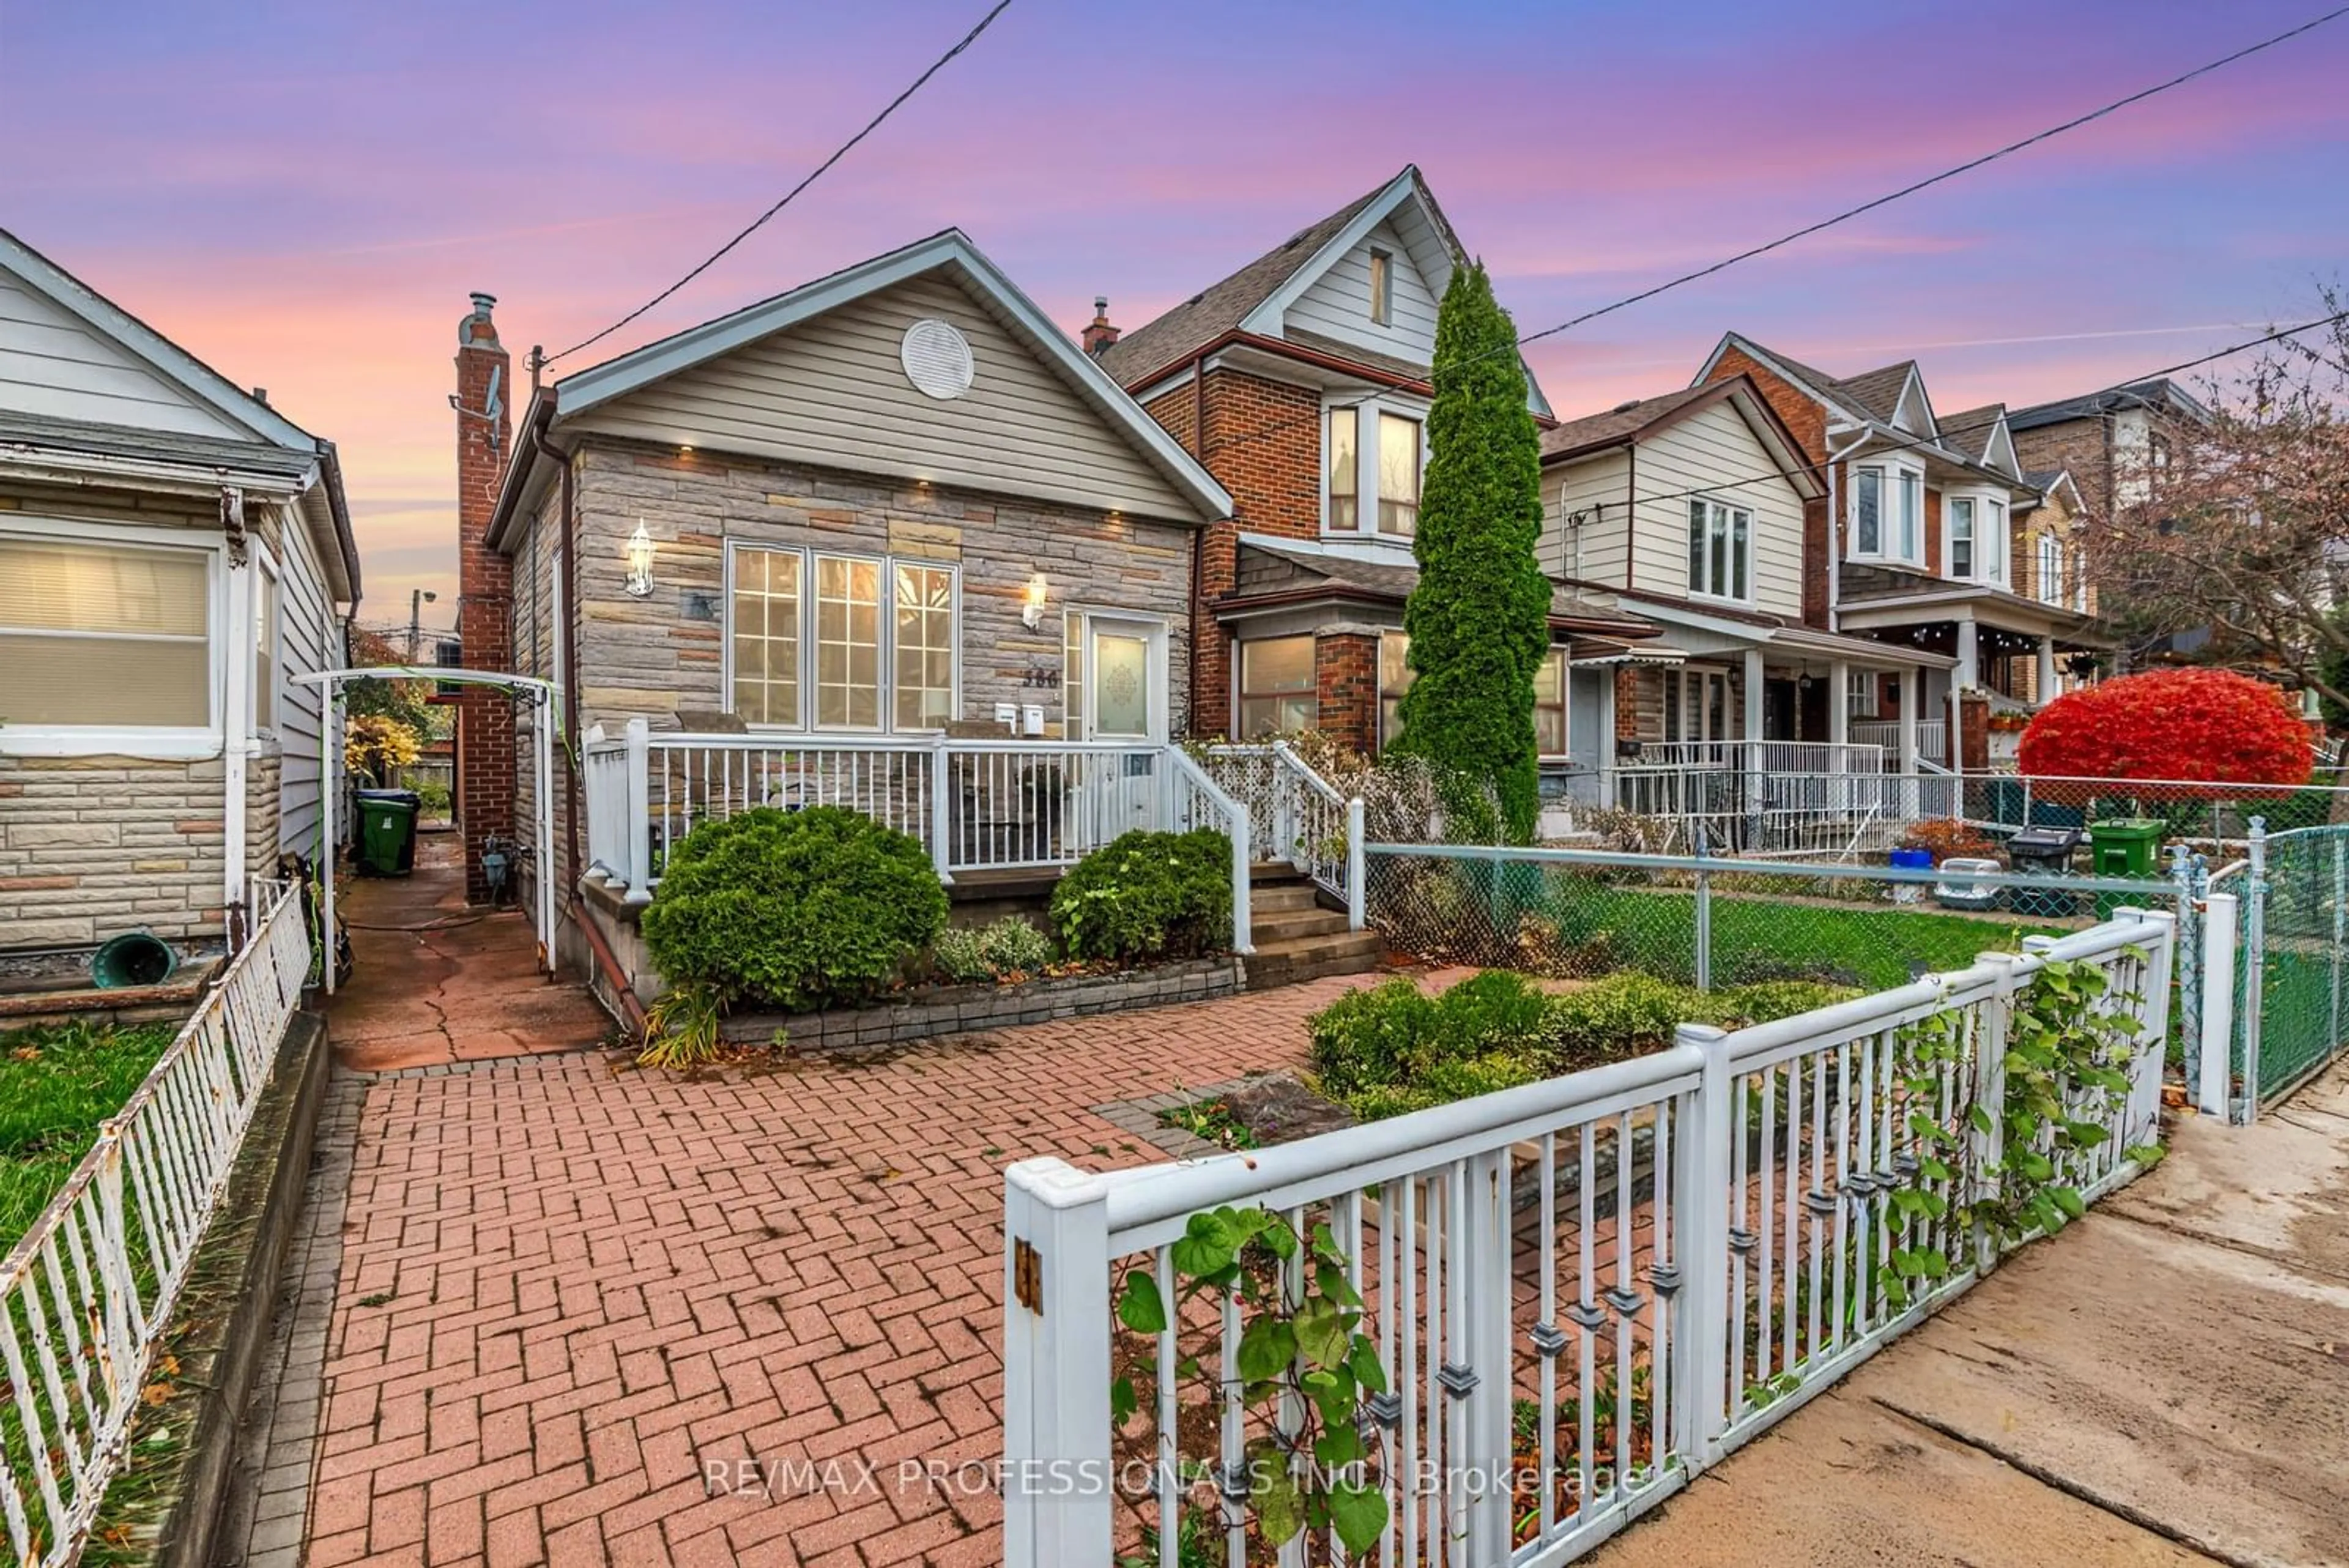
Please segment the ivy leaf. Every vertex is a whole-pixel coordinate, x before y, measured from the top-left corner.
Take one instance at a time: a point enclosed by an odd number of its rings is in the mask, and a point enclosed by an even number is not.
[[[2129,1146],[2124,1151],[2126,1157],[2141,1167],[2149,1168],[2167,1156],[2166,1147],[2156,1144]]]
[[[1140,1271],[1127,1272],[1117,1307],[1118,1319],[1127,1328],[1138,1334],[1155,1334],[1164,1332],[1168,1323],[1165,1308],[1154,1281]]]
[[[2021,1148],[2013,1152],[2012,1162],[2016,1171],[2027,1179],[2033,1181],[2046,1181],[2054,1175],[2054,1166],[2045,1157],[2032,1149]]]
[[[1293,1317],[1296,1343],[1309,1360],[1320,1368],[1340,1365],[1347,1353],[1349,1334],[1351,1327],[1348,1314],[1333,1303],[1319,1298],[1308,1303]]]
[[[2076,1189],[2065,1185],[2047,1189],[2047,1196],[2068,1219],[2083,1218],[2086,1210],[2086,1203]]]
[[[1237,1370],[1241,1378],[1250,1383],[1276,1379],[1295,1359],[1298,1353],[1297,1334],[1288,1320],[1269,1314],[1257,1315],[1248,1323],[1236,1353]]]
[[[1348,1365],[1359,1385],[1368,1393],[1381,1394],[1388,1390],[1387,1377],[1374,1345],[1368,1336],[1358,1334],[1354,1336]]]
[[[1284,1470],[1269,1466],[1262,1466],[1250,1497],[1258,1526],[1268,1542],[1278,1547],[1296,1536],[1305,1524],[1302,1501],[1294,1480]]]
[[[1138,1410],[1138,1399],[1133,1381],[1130,1376],[1120,1376],[1112,1382],[1110,1393],[1112,1426],[1121,1426]]]
[[[1928,1179],[1938,1181],[1947,1181],[1952,1179],[1952,1169],[1940,1159],[1930,1156],[1921,1158],[1919,1162],[1920,1171]]]
[[[1342,1259],[1333,1261],[1325,1259],[1316,1269],[1317,1287],[1321,1294],[1344,1306],[1360,1308],[1364,1303],[1347,1276]]]
[[[1350,1556],[1364,1556],[1378,1543],[1388,1523],[1388,1506],[1381,1492],[1365,1486],[1341,1481],[1333,1486],[1330,1494],[1330,1507],[1333,1527]]]
[[[1194,1214],[1187,1223],[1185,1236],[1174,1241],[1170,1251],[1174,1267],[1182,1274],[1211,1277],[1230,1267],[1236,1259],[1239,1242],[1230,1226],[1217,1214]]]
[[[1977,1103],[1969,1108],[1968,1120],[1976,1131],[1985,1136],[1990,1135],[1994,1129],[1994,1123],[1988,1110]]]
[[[1353,1463],[1364,1457],[1359,1431],[1350,1422],[1340,1422],[1332,1425],[1315,1440],[1314,1451],[1317,1461],[1326,1469],[1333,1469]]]

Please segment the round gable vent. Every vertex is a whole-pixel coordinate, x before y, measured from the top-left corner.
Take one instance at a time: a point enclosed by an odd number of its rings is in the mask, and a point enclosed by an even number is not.
[[[901,347],[901,363],[911,384],[925,395],[939,400],[953,400],[966,393],[973,382],[974,364],[971,349],[963,334],[950,323],[936,318],[923,318],[913,323],[905,333]]]

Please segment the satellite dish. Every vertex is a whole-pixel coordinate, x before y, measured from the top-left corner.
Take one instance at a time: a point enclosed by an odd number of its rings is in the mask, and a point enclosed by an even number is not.
[[[970,389],[974,376],[974,361],[969,344],[961,332],[950,323],[936,318],[922,318],[907,327],[901,345],[901,362],[907,379],[916,389],[933,400],[948,400],[960,397]]]

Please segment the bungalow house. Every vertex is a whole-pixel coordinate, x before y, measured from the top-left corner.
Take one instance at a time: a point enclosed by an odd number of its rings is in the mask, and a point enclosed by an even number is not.
[[[342,663],[346,616],[359,596],[359,566],[335,450],[18,240],[0,231],[0,949],[81,948],[140,928],[191,953],[214,950],[230,938],[252,875],[274,871],[281,851],[316,857],[321,800],[319,689],[295,677]]]
[[[1232,495],[1230,514],[1206,529],[1199,560],[1200,603],[1188,714],[1194,734],[1243,739],[1317,727],[1366,752],[1392,739],[1402,693],[1410,680],[1402,607],[1419,575],[1412,546],[1428,444],[1425,434],[1437,306],[1464,253],[1418,169],[1410,167],[1142,327],[1121,334],[1101,303],[1085,348]],[[1588,768],[1606,750],[1602,707],[1617,659],[1656,629],[1639,615],[1585,603],[1561,587],[1551,606],[1552,655],[1538,681],[1537,731],[1552,784],[1569,764]],[[1528,369],[1527,408],[1547,425],[1549,403]]]
[[[2011,670],[2019,658],[2033,661],[2038,689],[2052,691],[2057,664],[2109,650],[2113,639],[2090,613],[2018,593],[2013,563],[2017,517],[2042,504],[2043,495],[2025,477],[2004,410],[1994,407],[1937,419],[1917,363],[1910,359],[1847,378],[1836,378],[1733,332],[1725,335],[1698,373],[1694,385],[1748,376],[1768,399],[1825,482],[1825,494],[1806,504],[1805,619],[1822,629],[1949,657],[1952,669],[1929,677],[1920,710],[1911,712],[1889,683],[1855,697],[1867,719],[1856,734],[1889,743],[1905,715],[1918,725],[1928,761],[1979,768],[1988,763],[1987,713],[1993,672]]]
[[[1640,808],[1658,788],[1641,778],[1654,774],[1669,794],[1692,766],[1794,774],[1913,771],[1917,741],[1911,725],[1905,754],[1852,742],[1854,723],[1876,717],[1878,689],[1906,695],[1905,711],[1915,713],[1926,675],[1949,670],[1949,657],[1813,626],[1804,618],[1806,508],[1826,494],[1797,439],[1750,376],[1737,375],[1563,423],[1543,435],[1544,566],[1575,601],[1595,611],[1633,612],[1660,628],[1655,638],[1627,651],[1598,703],[1615,752],[1576,793]]]
[[[460,473],[484,476],[460,496],[467,663],[551,680],[561,691],[554,721],[583,751],[549,801],[557,890],[589,884],[601,932],[626,939],[611,906],[643,897],[663,846],[701,817],[758,803],[852,805],[922,836],[960,888],[988,870],[1051,869],[1110,831],[1164,821],[1186,763],[1171,744],[1191,727],[1195,559],[1201,532],[1231,513],[1225,490],[957,230],[945,232],[589,368],[533,386],[514,440],[495,395],[508,366],[486,296],[459,327]],[[485,696],[460,702],[459,805],[477,872],[483,837],[536,812],[517,735],[542,716]],[[563,957],[577,961],[583,932],[563,927]]]

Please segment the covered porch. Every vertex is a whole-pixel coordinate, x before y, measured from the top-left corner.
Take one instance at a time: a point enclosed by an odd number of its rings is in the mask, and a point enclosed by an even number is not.
[[[1838,615],[1845,630],[1946,661],[1947,674],[1927,694],[1927,710],[1943,729],[1958,722],[1957,698],[1968,691],[1992,693],[2005,708],[2031,711],[2094,677],[2099,662],[2117,649],[2116,638],[2092,615],[1987,586],[1920,581],[1916,587],[1880,588],[1846,597]],[[1968,769],[1988,766],[1989,757],[1962,756],[1958,760]]]

